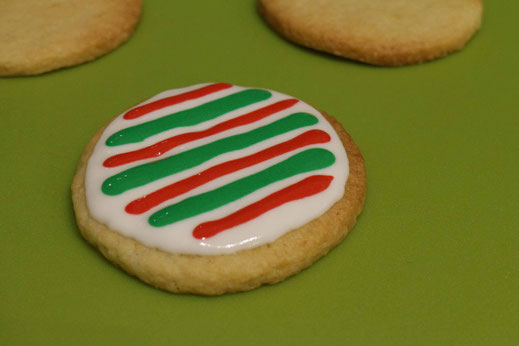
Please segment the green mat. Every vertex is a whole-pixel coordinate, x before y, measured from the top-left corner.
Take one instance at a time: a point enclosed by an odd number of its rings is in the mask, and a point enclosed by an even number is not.
[[[463,51],[429,63],[401,68],[381,68],[351,62],[296,46],[277,36],[257,15],[254,0],[155,1],[145,1],[142,20],[133,38],[117,50],[93,62],[39,76],[0,79],[0,138],[2,159],[0,205],[0,344],[7,345],[352,345],[519,345],[519,30],[517,26],[518,2],[487,1],[482,29]],[[368,187],[366,207],[351,235],[335,250],[304,272],[282,283],[249,292],[213,298],[170,294],[151,288],[114,267],[82,240],[75,224],[69,188],[81,151],[95,131],[120,112],[163,90],[204,82],[223,82],[277,90],[299,98],[337,117],[356,141],[366,159]]]

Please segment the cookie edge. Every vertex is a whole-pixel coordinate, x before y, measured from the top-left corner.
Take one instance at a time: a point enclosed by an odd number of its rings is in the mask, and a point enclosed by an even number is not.
[[[87,41],[80,49],[72,49],[70,54],[63,56],[58,56],[41,60],[37,63],[17,62],[12,62],[4,66],[0,65],[0,77],[11,77],[34,76],[57,70],[72,67],[93,61],[115,50],[130,39],[133,35],[139,23],[142,13],[142,0],[124,0],[121,5],[122,11],[117,14],[117,24],[124,21],[124,25],[113,25],[115,29],[108,35],[99,32],[97,28],[89,33]],[[123,18],[127,20],[120,20]]]
[[[464,48],[481,27],[484,4],[482,0],[473,0],[479,7],[478,19],[463,33],[456,39],[452,39],[447,43],[441,43],[437,42],[419,45],[418,48],[407,45],[396,46],[378,44],[373,41],[366,41],[353,37],[346,39],[332,35],[323,41],[321,33],[314,34],[299,26],[292,24],[290,18],[286,18],[270,9],[265,0],[257,0],[257,10],[259,14],[272,29],[284,38],[294,43],[308,48],[370,65],[394,67],[423,63],[444,57]]]

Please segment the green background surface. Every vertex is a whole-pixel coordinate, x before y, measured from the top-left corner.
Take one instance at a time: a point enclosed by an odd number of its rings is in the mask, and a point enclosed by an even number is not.
[[[301,48],[278,37],[257,15],[254,1],[146,1],[141,22],[133,38],[115,51],[91,63],[38,76],[0,79],[0,139],[2,160],[0,206],[0,342],[4,345],[93,345],[99,344],[212,345],[248,344],[255,345],[519,345],[519,58],[518,1],[487,1],[482,29],[463,51],[433,62],[401,68],[385,68],[363,65]],[[82,240],[75,224],[69,188],[81,152],[93,133],[119,112],[163,90],[212,81],[268,88],[298,97],[339,118],[365,155],[368,178],[367,204],[354,230],[339,247],[308,269],[282,283],[248,292],[213,298],[171,294],[149,287],[114,267]]]

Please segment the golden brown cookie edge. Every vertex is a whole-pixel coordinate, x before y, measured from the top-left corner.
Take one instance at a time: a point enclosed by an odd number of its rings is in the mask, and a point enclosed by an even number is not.
[[[270,27],[287,40],[305,47],[348,59],[372,65],[397,67],[406,65],[417,64],[441,58],[464,48],[481,26],[483,9],[483,0],[472,0],[479,8],[478,20],[457,36],[443,42],[423,42],[411,44],[403,44],[396,46],[381,44],[374,38],[370,40],[362,39],[353,35],[345,37],[332,33],[325,35],[321,32],[314,32],[299,24],[294,23],[294,19],[278,11],[269,4],[270,0],[258,0],[257,5],[258,12]]]
[[[139,22],[142,11],[142,0],[118,0],[120,9],[114,16],[110,23],[104,23],[111,26],[112,30],[109,32],[101,32],[101,28],[93,27],[84,41],[77,47],[71,47],[70,52],[62,56],[42,57],[41,59],[33,57],[20,61],[6,61],[4,65],[0,63],[0,77],[12,77],[38,75],[60,69],[75,66],[92,61],[105,55],[111,52],[130,39],[134,32]]]

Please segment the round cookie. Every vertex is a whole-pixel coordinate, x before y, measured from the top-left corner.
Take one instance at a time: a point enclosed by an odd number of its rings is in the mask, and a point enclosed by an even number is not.
[[[396,66],[419,63],[442,57],[463,47],[480,26],[483,7],[482,0],[417,0],[413,1],[401,0],[369,0],[364,1],[350,0],[259,0],[259,11],[272,28],[288,39],[304,46],[336,55],[374,65]]]
[[[14,76],[39,74],[64,67],[80,64],[94,59],[113,50],[128,39],[132,34],[138,22],[141,11],[141,0],[1,0],[0,5],[0,47],[0,76]]]
[[[352,139],[335,119],[292,97],[270,90],[240,87],[224,83],[212,83],[165,91],[119,115],[93,137],[82,155],[72,186],[72,195],[78,226],[83,237],[103,254],[108,260],[153,286],[172,292],[212,295],[249,290],[265,284],[273,284],[299,272],[316,261],[339,243],[353,226],[363,206],[366,182],[363,157]]]

